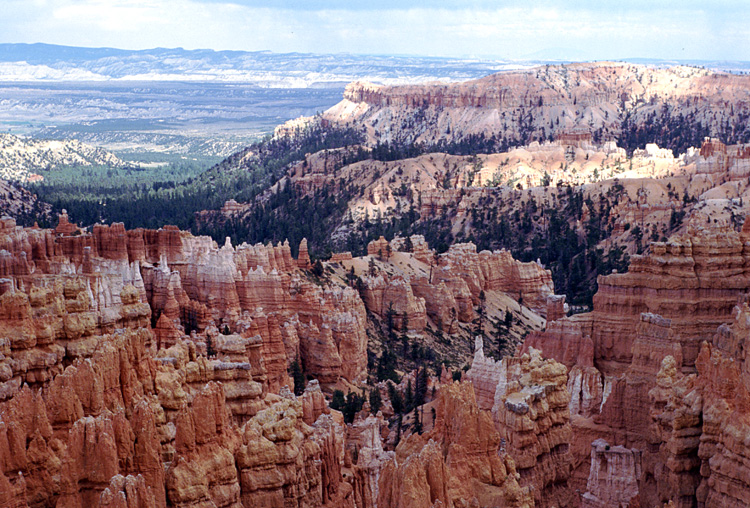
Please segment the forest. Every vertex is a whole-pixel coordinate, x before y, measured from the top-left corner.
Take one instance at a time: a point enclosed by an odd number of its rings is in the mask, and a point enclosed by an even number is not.
[[[479,250],[508,248],[518,260],[539,260],[552,271],[557,292],[568,294],[569,303],[590,307],[598,275],[627,269],[628,255],[619,247],[606,252],[596,246],[612,232],[608,211],[618,196],[601,196],[597,203],[584,197],[580,190],[569,187],[546,206],[531,200],[510,211],[493,202],[471,209],[470,231],[455,237],[451,232],[455,210],[422,221],[414,208],[385,216],[368,217],[355,223],[347,216],[348,202],[360,190],[354,185],[342,183],[336,193],[326,187],[310,193],[296,187],[284,178],[288,166],[319,150],[361,145],[364,134],[352,128],[324,127],[316,122],[286,138],[267,138],[206,169],[206,161],[176,161],[168,165],[148,169],[91,167],[66,168],[44,173],[45,181],[30,188],[44,201],[54,206],[51,217],[27,216],[19,218],[30,225],[35,219],[43,226],[54,225],[56,213],[66,208],[72,220],[83,226],[99,223],[123,222],[127,228],[158,228],[168,223],[210,237],[221,243],[229,236],[234,244],[289,241],[294,255],[301,239],[308,238],[311,257],[325,259],[334,251],[350,251],[356,256],[365,254],[368,242],[382,235],[387,239],[421,233],[437,252],[444,252],[456,241],[473,241]],[[380,143],[369,149],[350,150],[331,171],[363,159],[391,161],[439,151],[459,155],[487,153],[507,148],[512,141],[502,137],[469,136],[459,142],[428,145],[403,142]],[[622,140],[628,146],[636,146],[646,139],[674,140],[675,148],[694,141],[700,130],[687,137],[678,135],[691,119],[674,119],[666,108],[645,127],[623,122]],[[216,212],[229,198],[250,205],[246,213],[229,218]],[[574,228],[582,216],[584,200],[590,212],[583,237]],[[278,183],[275,193],[267,190]],[[197,213],[208,209],[207,216]]]

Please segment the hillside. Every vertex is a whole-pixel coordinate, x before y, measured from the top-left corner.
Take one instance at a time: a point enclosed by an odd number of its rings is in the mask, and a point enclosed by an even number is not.
[[[71,140],[60,141],[56,140],[40,140],[20,137],[9,134],[0,133],[0,178],[22,182],[42,180],[40,176],[33,172],[37,171],[54,169],[65,166],[91,166],[98,165],[116,168],[125,166],[125,162],[113,154],[103,149]]]
[[[600,62],[563,65],[549,65],[526,70],[499,73],[466,83],[407,86],[382,86],[359,82],[348,85],[342,102],[327,111],[324,117],[327,121],[364,126],[372,143],[441,144],[446,146],[468,144],[492,151],[500,151],[534,141],[553,140],[562,132],[581,129],[591,134],[596,142],[615,140],[630,152],[651,142],[682,153],[690,146],[698,146],[705,135],[717,136],[730,143],[750,141],[747,119],[750,115],[750,77],[710,71],[693,67],[662,68],[622,63]]]
[[[21,186],[16,182],[8,181],[0,179],[0,216],[7,216],[16,217],[24,220],[24,222],[32,223],[37,220],[43,220],[49,217],[51,209],[50,205],[39,200],[36,195]]]
[[[441,252],[455,242],[474,241],[480,249],[508,248],[519,260],[539,260],[552,270],[555,283],[575,304],[589,304],[596,289],[596,275],[626,269],[628,256],[642,253],[650,241],[662,240],[681,229],[686,218],[698,213],[737,227],[748,212],[750,165],[746,150],[713,140],[676,157],[671,152],[652,145],[629,156],[613,143],[598,146],[586,141],[573,146],[564,141],[537,143],[498,154],[466,156],[431,153],[393,161],[372,159],[380,153],[360,146],[308,154],[303,161],[292,165],[278,183],[250,202],[227,201],[222,209],[197,214],[199,231],[251,241],[310,240],[311,252],[325,258],[328,252],[346,249],[359,256],[368,242],[381,236],[421,234]],[[313,221],[298,221],[299,216],[314,217]]]

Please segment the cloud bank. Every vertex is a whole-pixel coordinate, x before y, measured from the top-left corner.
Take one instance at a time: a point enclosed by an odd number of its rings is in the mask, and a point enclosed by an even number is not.
[[[750,60],[750,11],[743,0],[722,0],[708,3],[692,0],[655,2],[640,0],[630,2],[594,1],[531,1],[447,0],[435,2],[383,0],[374,8],[371,2],[296,0],[4,0],[4,15],[0,20],[0,42],[40,42],[80,46],[137,49],[171,47],[326,53],[407,54],[457,57],[603,59],[633,58]]]

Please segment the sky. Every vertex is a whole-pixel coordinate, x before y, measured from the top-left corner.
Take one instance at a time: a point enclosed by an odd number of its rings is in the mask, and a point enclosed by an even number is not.
[[[746,0],[541,0],[444,0],[427,2],[416,0],[381,0],[376,2],[303,0],[3,0],[3,14],[0,18],[0,43],[44,43],[92,47],[112,47],[126,49],[171,48],[321,53],[385,54],[514,59],[531,58],[585,60],[637,58],[723,60],[750,60],[750,2]]]

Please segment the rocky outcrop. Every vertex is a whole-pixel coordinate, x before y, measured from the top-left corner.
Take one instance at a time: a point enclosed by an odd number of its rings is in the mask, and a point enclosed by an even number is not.
[[[367,248],[367,255],[370,256],[376,257],[379,259],[387,261],[390,257],[392,253],[392,249],[389,242],[381,235],[377,240],[374,240],[368,243]]]
[[[167,499],[170,505],[178,507],[205,504],[220,507],[240,508],[240,485],[232,451],[238,437],[235,430],[230,426],[222,386],[210,382],[196,397],[189,408],[183,409],[176,418],[175,455],[165,476]]]
[[[486,281],[484,289],[504,292],[514,296],[518,295],[518,300],[542,316],[547,316],[547,299],[555,292],[551,272],[535,262],[529,262],[525,263],[515,260],[507,249],[493,252],[483,251],[479,253],[479,257],[482,273]]]
[[[639,483],[640,503],[661,503],[671,500],[678,506],[693,506],[702,481],[699,449],[705,427],[705,402],[702,389],[697,388],[699,369],[696,363],[701,342],[712,337],[725,348],[724,354],[742,368],[745,356],[742,348],[743,320],[735,321],[731,328],[720,323],[733,320],[732,309],[750,287],[748,275],[747,226],[739,233],[719,222],[706,226],[693,217],[684,235],[675,236],[665,243],[654,243],[648,256],[633,256],[629,272],[600,277],[593,312],[559,319],[548,324],[546,332],[530,334],[522,351],[535,347],[569,366],[568,388],[571,393],[570,407],[574,429],[589,443],[599,438],[640,452],[642,473]],[[590,461],[584,459],[582,446],[576,446],[576,479],[591,478]],[[663,384],[671,386],[677,382],[664,372],[673,372],[678,379],[687,376],[678,389],[682,394],[677,400]],[[669,358],[669,369],[658,375],[665,358]]]
[[[611,447],[605,440],[599,439],[592,443],[590,475],[588,480],[587,491],[582,497],[582,508],[596,508],[625,507],[634,506],[634,500],[638,495],[638,482],[641,473],[640,452],[619,446]]]
[[[654,494],[657,499],[674,501],[675,507],[694,506],[717,506],[740,507],[750,502],[750,491],[745,480],[748,473],[746,458],[750,452],[743,437],[750,431],[750,422],[747,417],[750,406],[750,385],[744,371],[744,346],[737,350],[736,345],[747,343],[748,306],[744,304],[736,309],[732,327],[723,327],[715,336],[712,344],[704,343],[696,361],[697,373],[685,375],[680,372],[679,363],[671,356],[665,357],[658,374],[656,387],[650,391],[653,438],[648,450],[652,453]]]
[[[474,136],[490,137],[502,131],[512,140],[521,139],[525,131],[531,140],[546,136],[552,124],[561,142],[581,142],[564,134],[580,129],[589,131],[617,132],[626,113],[636,125],[648,122],[650,112],[661,111],[666,103],[686,116],[690,114],[714,131],[719,131],[719,117],[731,115],[730,105],[746,107],[746,78],[684,67],[658,68],[623,63],[599,62],[547,66],[513,72],[504,72],[462,83],[418,85],[384,86],[361,82],[350,83],[344,93],[344,100],[324,113],[323,121],[365,127],[370,140],[436,143],[442,141],[448,143]],[[577,123],[576,111],[588,108],[594,113],[591,122]],[[722,111],[713,119],[711,111]],[[648,107],[635,108],[639,104],[648,103]],[[422,119],[415,128],[415,117]]]
[[[380,473],[386,463],[394,459],[396,453],[384,450],[381,432],[386,426],[381,413],[377,417],[371,415],[364,419],[357,420],[348,430],[346,443],[356,451],[356,459],[353,465],[354,474],[352,480],[354,502],[356,507],[369,508],[374,508],[377,504],[379,493]]]
[[[671,327],[681,346],[684,366],[691,369],[699,352],[700,340],[712,335],[720,324],[730,321],[732,310],[738,299],[750,286],[750,252],[746,247],[750,226],[747,222],[740,234],[723,225],[700,226],[692,222],[687,234],[674,237],[667,243],[653,243],[649,256],[633,256],[628,273],[604,276],[599,279],[599,290],[594,299],[593,327],[592,336],[595,348],[595,357],[601,362],[610,362],[626,366],[631,363],[635,332],[642,313],[655,314],[671,320]]]
[[[442,330],[449,333],[455,333],[459,323],[470,323],[477,319],[477,308],[485,304],[486,292],[502,292],[530,307],[536,314],[545,315],[547,310],[547,299],[554,291],[550,272],[537,263],[521,263],[513,259],[508,251],[478,252],[473,243],[453,244],[446,253],[438,255],[429,249],[421,236],[411,236],[411,247],[407,248],[405,239],[399,237],[393,241],[398,256],[393,257],[394,262],[386,268],[373,263],[367,273],[362,274],[364,299],[368,310],[391,322],[395,329],[402,329],[405,315],[408,331],[419,332],[424,330],[428,318]],[[394,274],[388,269],[407,261],[413,269]],[[374,241],[370,245],[376,259],[383,248],[382,242]]]
[[[301,269],[308,269],[312,266],[308,250],[307,240],[305,237],[300,243],[297,264]]]
[[[242,493],[242,506],[287,506],[302,507],[325,506],[353,506],[351,486],[342,482],[340,464],[343,459],[343,444],[341,436],[330,416],[321,414],[312,427],[304,424],[302,405],[299,401],[284,399],[258,414],[241,429],[239,446],[236,455]]]
[[[0,496],[3,506],[192,506],[209,503],[215,506],[251,506],[270,500],[284,507],[353,506],[353,486],[343,478],[344,430],[331,414],[317,381],[298,399],[283,387],[293,385],[286,368],[297,357],[310,373],[329,383],[360,380],[366,373],[365,308],[356,291],[338,284],[318,285],[300,274],[287,245],[219,247],[207,238],[193,237],[174,228],[126,231],[122,225],[96,226],[91,234],[60,235],[34,228],[18,228],[11,219],[0,221],[1,268],[0,295]]]
[[[364,288],[363,295],[365,304],[368,309],[385,319],[390,319],[393,328],[397,330],[420,332],[424,331],[427,316],[424,298],[416,297],[408,280],[400,276],[389,276],[383,272],[373,276],[363,276]]]
[[[487,407],[492,399],[491,410],[496,427],[505,441],[505,450],[514,460],[520,476],[520,485],[531,487],[535,500],[543,506],[555,504],[567,504],[569,494],[567,484],[571,471],[572,459],[569,447],[573,438],[568,407],[571,398],[567,389],[567,374],[565,366],[552,360],[543,360],[539,351],[532,349],[521,357],[507,357],[498,363],[484,357],[481,339],[477,339],[474,361],[466,376],[472,383],[478,399],[484,402],[479,407]]]
[[[544,332],[531,332],[522,346],[521,353],[527,352],[532,348],[540,350],[545,357],[553,358],[570,369],[575,365],[582,367],[594,367],[594,346],[591,336],[583,333],[590,327],[590,322],[586,316],[577,315],[570,318],[548,322]]]
[[[529,489],[519,486],[518,479],[513,460],[510,455],[501,450],[501,436],[495,429],[490,415],[477,407],[472,387],[469,383],[458,383],[442,387],[438,403],[436,424],[432,431],[424,435],[412,434],[397,447],[395,458],[385,464],[380,474],[377,506],[385,508],[396,507],[405,508],[434,506],[437,502],[446,507],[468,506],[476,499],[483,506],[529,507],[534,505]]]
[[[132,476],[115,475],[112,479],[109,486],[102,493],[97,506],[100,508],[145,508],[158,506],[152,492],[146,484],[142,475]]]
[[[8,252],[0,251],[0,276],[8,278],[6,294],[33,286],[41,292],[31,303],[34,322],[19,308],[5,326],[14,325],[12,349],[33,348],[38,340],[46,345],[66,334],[68,339],[89,348],[95,335],[112,331],[120,326],[143,326],[151,308],[158,347],[168,348],[192,332],[204,333],[212,323],[223,331],[240,327],[260,335],[272,392],[291,382],[285,370],[301,354],[310,354],[309,374],[319,374],[325,383],[334,383],[342,376],[349,380],[362,378],[366,365],[364,308],[354,290],[341,287],[322,288],[302,279],[287,243],[274,246],[242,245],[235,248],[229,242],[220,248],[207,237],[193,237],[170,225],[158,230],[126,230],[122,224],[95,225],[91,234],[56,237],[41,230],[17,228],[11,219],[3,223],[0,243]],[[65,318],[62,332],[56,331],[52,311],[43,310],[59,298],[54,281],[59,274],[68,274],[65,299],[80,299],[80,303],[66,305],[72,315]],[[136,289],[136,300],[123,302],[120,293],[130,285]],[[8,295],[8,306],[25,306],[20,301],[11,303]],[[36,381],[17,378],[13,383]],[[40,338],[33,327],[42,327]]]

